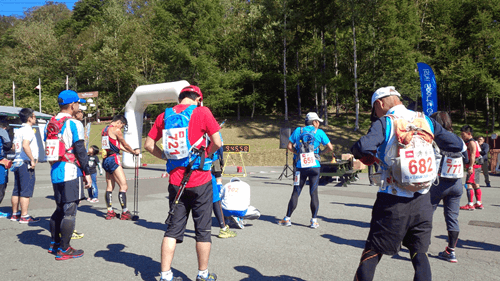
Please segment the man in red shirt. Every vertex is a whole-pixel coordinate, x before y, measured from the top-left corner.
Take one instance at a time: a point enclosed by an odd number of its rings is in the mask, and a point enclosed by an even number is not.
[[[167,172],[169,172],[169,187],[168,187],[170,206],[176,196],[186,172],[186,165],[189,161],[188,153],[191,145],[199,149],[203,146],[207,146],[206,135],[212,141],[204,152],[206,157],[210,156],[222,146],[219,133],[220,127],[207,107],[200,106],[203,96],[200,89],[195,86],[189,86],[182,89],[179,98],[179,104],[171,108],[167,108],[165,112],[158,116],[145,142],[145,149],[158,158],[167,160]],[[177,243],[182,243],[188,217],[191,210],[195,227],[196,245],[199,272],[196,281],[212,280],[217,280],[216,275],[208,272],[208,263],[211,246],[211,225],[212,203],[213,196],[210,170],[211,162],[207,158],[204,166],[198,161],[193,166],[193,170],[185,189],[167,226],[161,248],[161,280],[167,281],[174,280],[182,280],[182,278],[173,276],[171,265]],[[184,128],[170,128],[170,117],[184,115],[189,121],[186,134]],[[156,142],[163,137],[163,151],[157,146]],[[186,149],[182,149],[185,144],[184,140],[190,144]]]

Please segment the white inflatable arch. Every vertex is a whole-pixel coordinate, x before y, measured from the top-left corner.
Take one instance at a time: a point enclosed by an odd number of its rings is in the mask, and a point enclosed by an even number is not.
[[[170,103],[178,102],[178,96],[183,88],[190,85],[187,81],[181,81],[158,84],[155,84],[139,86],[127,102],[125,108],[125,116],[128,122],[128,129],[124,136],[125,141],[134,149],[137,148],[141,148],[142,144],[143,122],[143,115],[146,108],[149,104]],[[134,168],[135,166],[134,159],[132,154],[123,152],[122,162],[123,168]]]

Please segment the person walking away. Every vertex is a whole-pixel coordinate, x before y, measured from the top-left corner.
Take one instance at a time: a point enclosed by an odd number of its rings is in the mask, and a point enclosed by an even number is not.
[[[19,221],[19,223],[32,223],[39,222],[40,218],[34,218],[28,214],[30,199],[33,196],[36,179],[35,174],[35,167],[38,161],[38,144],[32,126],[37,123],[33,108],[24,108],[19,111],[19,116],[22,123],[22,127],[15,131],[13,143],[15,147],[15,155],[13,169],[15,178],[11,201],[12,205],[12,210],[11,221]],[[21,210],[19,212],[19,205]]]
[[[222,146],[219,133],[220,127],[208,108],[202,106],[203,95],[199,87],[190,85],[182,89],[179,96],[179,104],[172,108],[168,108],[158,116],[145,141],[145,149],[157,158],[166,160],[167,171],[170,175],[168,188],[169,196],[169,203],[171,208],[169,217],[166,222],[167,226],[161,246],[161,281],[183,280],[179,277],[173,277],[171,267],[177,243],[182,243],[189,213],[192,213],[195,229],[196,249],[198,261],[198,270],[197,281],[212,281],[217,280],[217,276],[207,270],[211,247],[211,217],[213,204],[213,193],[210,169],[212,164],[209,157]],[[181,186],[181,182],[186,184],[182,195],[174,205],[174,200]],[[156,142],[163,137],[163,150],[158,147]],[[207,135],[210,140],[210,145],[207,145]]]
[[[473,132],[473,128],[469,125],[465,125],[460,129],[461,133],[461,137],[467,146],[467,151],[469,160],[469,164],[467,164],[466,188],[466,192],[468,199],[468,204],[460,207],[461,210],[468,210],[472,211],[476,209],[484,209],[481,199],[482,199],[482,191],[480,188],[479,184],[482,162],[479,144],[474,140],[472,136]],[[474,205],[474,194],[476,197],[476,202]]]
[[[285,226],[291,226],[291,215],[297,206],[299,197],[306,180],[309,179],[311,201],[310,205],[312,216],[310,223],[310,228],[316,228],[320,226],[317,220],[317,215],[319,207],[318,186],[320,174],[320,154],[327,153],[334,150],[330,141],[322,129],[318,129],[323,120],[314,112],[309,112],[306,116],[305,123],[306,127],[300,127],[296,128],[290,137],[287,149],[294,154],[294,161],[296,169],[294,176],[293,191],[288,204],[286,215],[283,219],[278,221],[278,225]],[[320,144],[327,148],[320,152]]]
[[[70,242],[75,229],[77,210],[80,200],[84,199],[84,188],[90,188],[92,183],[89,169],[87,153],[84,142],[84,128],[82,123],[78,120],[73,118],[78,108],[81,101],[75,91],[70,90],[66,90],[59,93],[58,98],[58,103],[60,108],[60,112],[50,120],[46,127],[44,138],[46,145],[46,155],[47,159],[51,165],[51,179],[53,187],[56,208],[50,219],[50,223],[51,241],[48,252],[52,254],[56,254],[55,260],[65,260],[82,257],[85,251],[72,248]]]
[[[8,181],[8,172],[13,162],[7,159],[7,154],[12,148],[12,142],[7,131],[9,126],[2,120],[0,123],[0,205],[2,201],[3,201]],[[0,217],[8,217],[10,214],[6,212],[0,212]]]
[[[243,229],[246,223],[246,220],[254,220],[259,218],[261,214],[259,210],[254,207],[250,205],[250,187],[247,183],[242,181],[238,178],[234,176],[222,189],[222,194],[221,192],[222,201],[221,199],[223,213],[225,217],[227,217],[234,222],[234,223],[238,228]]]
[[[463,147],[463,143],[458,136],[445,130],[439,123],[420,112],[416,112],[406,109],[400,100],[401,94],[392,86],[377,89],[372,96],[371,103],[372,107],[371,126],[367,134],[355,143],[351,149],[353,156],[366,165],[370,165],[377,161],[380,165],[381,171],[381,178],[376,200],[373,207],[369,233],[354,280],[373,280],[376,268],[383,255],[393,255],[399,252],[401,245],[407,247],[410,253],[410,258],[415,270],[414,280],[432,280],[430,264],[426,253],[430,244],[433,212],[429,190],[437,175],[435,155],[432,142],[435,142],[440,149],[451,152],[460,152]]]
[[[106,190],[105,199],[107,207],[107,213],[105,219],[110,220],[117,216],[112,207],[112,193],[117,182],[119,186],[119,199],[122,210],[120,220],[131,220],[132,216],[127,207],[127,203],[126,194],[128,187],[124,171],[121,165],[119,152],[122,149],[137,156],[140,154],[140,149],[132,149],[125,140],[121,130],[125,128],[126,132],[128,121],[123,115],[116,115],[112,120],[112,122],[102,130],[102,141],[103,157],[103,168],[106,172],[106,181],[107,185]]]
[[[448,245],[443,252],[438,253],[438,257],[449,262],[454,263],[458,262],[456,257],[455,250],[458,240],[459,232],[460,232],[458,219],[460,207],[460,201],[463,191],[462,179],[464,168],[464,157],[467,157],[467,148],[464,142],[461,154],[457,152],[454,153],[441,150],[441,160],[438,173],[440,175],[436,184],[430,190],[431,202],[434,213],[441,200],[443,203],[443,209],[448,235]],[[431,115],[446,131],[453,132],[452,121],[447,112],[439,111]]]
[[[375,181],[374,182],[373,176],[376,172],[377,174],[379,170],[379,164],[375,162],[375,163],[371,164],[373,165],[368,166],[368,176],[370,184],[368,185],[373,186]]]
[[[485,178],[485,181],[486,187],[491,187],[490,181],[489,178],[489,166],[488,155],[490,148],[488,143],[485,143],[484,137],[480,136],[477,140],[481,150],[480,153],[483,162],[482,167],[482,172]]]

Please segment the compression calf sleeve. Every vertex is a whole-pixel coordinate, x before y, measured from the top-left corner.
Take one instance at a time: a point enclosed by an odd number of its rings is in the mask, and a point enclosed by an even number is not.
[[[106,191],[105,197],[105,201],[108,211],[112,211],[112,191]]]
[[[448,242],[448,246],[449,248],[454,249],[456,247],[458,240],[459,232],[457,231],[448,231],[448,237],[449,241]]]
[[[126,192],[121,192],[120,190],[119,195],[119,201],[122,208],[125,213],[128,210],[127,207]]]
[[[476,188],[478,189],[475,189],[476,201],[481,202],[482,202],[482,190],[480,188]]]
[[[431,268],[430,265],[427,254],[425,253],[411,253],[410,251],[411,259],[415,272],[414,277],[414,281],[428,281],[432,280]]]
[[[354,280],[355,281],[369,281],[373,280],[376,267],[382,257],[382,254],[376,253],[375,251],[371,250],[365,250],[362,255]]]
[[[225,226],[224,218],[222,214],[221,202],[220,200],[218,201],[213,203],[213,211],[215,216],[219,223],[220,228],[224,228]]]
[[[474,189],[470,188],[471,189],[466,189],[467,196],[468,200],[469,203],[473,203],[474,195]]]

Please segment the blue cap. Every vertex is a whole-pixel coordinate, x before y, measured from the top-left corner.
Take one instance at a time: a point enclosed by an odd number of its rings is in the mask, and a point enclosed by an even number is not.
[[[70,104],[76,102],[82,103],[86,103],[87,102],[83,99],[80,99],[78,95],[75,91],[71,90],[65,90],[59,93],[58,100],[59,105],[63,105]]]

